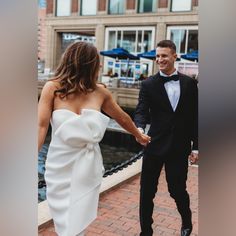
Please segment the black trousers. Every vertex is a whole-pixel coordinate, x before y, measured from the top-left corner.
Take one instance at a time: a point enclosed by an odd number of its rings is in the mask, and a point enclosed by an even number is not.
[[[191,216],[190,203],[189,199],[189,195],[186,190],[186,184],[188,168],[188,156],[178,156],[175,154],[170,154],[166,156],[162,157],[151,155],[145,154],[143,158],[142,171],[141,175],[140,202],[139,211],[140,215],[140,219],[141,231],[140,236],[153,236],[153,230],[151,226],[153,222],[153,218],[152,217],[154,205],[153,200],[157,191],[158,181],[163,166],[165,167],[166,179],[170,196],[175,200],[177,208],[181,216],[183,226],[186,228],[192,227]]]

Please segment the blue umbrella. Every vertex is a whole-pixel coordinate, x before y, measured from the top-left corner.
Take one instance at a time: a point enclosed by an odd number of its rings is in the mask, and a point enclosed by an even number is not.
[[[140,57],[142,57],[147,59],[154,60],[156,59],[156,50],[154,49],[147,52],[144,52],[137,55]],[[179,61],[180,59],[181,58],[177,58],[176,61]]]
[[[181,58],[188,60],[195,61],[199,62],[198,61],[198,50],[194,51],[193,51],[189,53],[181,55]]]
[[[144,52],[137,55],[140,57],[142,57],[147,59],[154,60],[156,57],[156,51],[154,48],[153,50],[146,52]]]
[[[100,51],[100,53],[101,55],[117,59],[124,59],[139,60],[139,57],[134,55],[130,53],[126,50],[122,48],[113,48],[115,49],[104,51]]]

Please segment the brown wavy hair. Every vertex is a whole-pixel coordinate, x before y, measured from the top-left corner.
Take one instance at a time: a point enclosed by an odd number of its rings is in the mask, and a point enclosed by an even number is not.
[[[96,89],[97,77],[100,65],[100,60],[98,52],[96,48],[93,44],[85,42],[76,42],[68,46],[61,58],[60,62],[55,72],[55,77],[51,80],[57,80],[60,84],[60,88],[54,92],[55,96],[58,92],[60,97],[60,98],[64,98],[70,94],[78,92],[85,93],[91,92]]]

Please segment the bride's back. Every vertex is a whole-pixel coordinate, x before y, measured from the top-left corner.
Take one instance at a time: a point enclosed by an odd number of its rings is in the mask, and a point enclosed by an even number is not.
[[[72,111],[78,114],[80,114],[82,109],[92,109],[100,111],[105,98],[105,94],[101,91],[103,86],[98,84],[96,89],[93,91],[86,93],[77,92],[70,94],[63,98],[62,99],[59,95],[55,95],[54,100],[53,110],[63,109],[67,109]]]

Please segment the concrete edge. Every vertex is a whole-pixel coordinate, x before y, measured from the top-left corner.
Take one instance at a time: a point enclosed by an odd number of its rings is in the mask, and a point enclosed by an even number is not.
[[[115,173],[110,176],[105,177],[102,182],[100,191],[100,195],[105,193],[113,189],[123,183],[127,181],[141,172],[142,159],[138,160],[122,170]],[[44,201],[39,203],[38,206],[38,230],[40,231],[45,228],[52,223],[52,218],[50,214],[47,202],[47,200]]]

